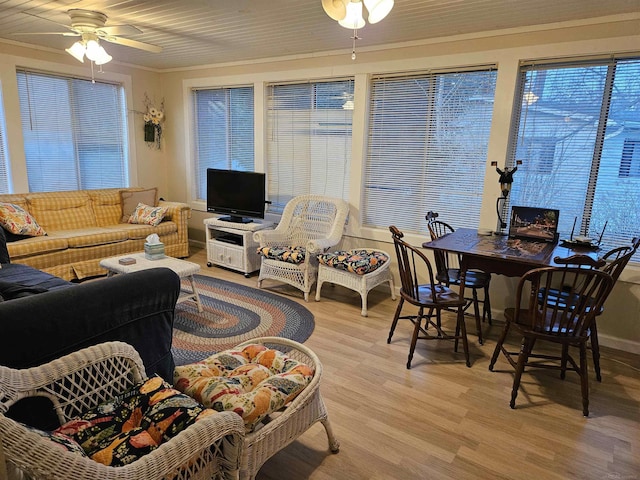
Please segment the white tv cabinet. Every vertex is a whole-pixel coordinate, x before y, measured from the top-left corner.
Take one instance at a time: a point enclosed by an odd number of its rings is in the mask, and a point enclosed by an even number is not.
[[[273,223],[253,221],[247,224],[240,224],[222,221],[216,218],[204,219],[206,230],[207,266],[217,265],[243,273],[247,278],[260,268],[260,257],[256,252],[258,245],[253,239],[253,232],[272,227]]]

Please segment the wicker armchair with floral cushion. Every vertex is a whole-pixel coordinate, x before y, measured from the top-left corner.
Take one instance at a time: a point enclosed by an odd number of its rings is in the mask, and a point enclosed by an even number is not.
[[[349,204],[342,199],[316,195],[303,195],[292,198],[286,205],[280,221],[276,229],[256,231],[253,238],[259,245],[258,254],[262,256],[258,284],[260,288],[266,278],[286,283],[300,289],[304,294],[304,298],[308,301],[309,293],[317,277],[318,265],[317,254],[323,253],[341,241],[349,210]]]
[[[134,348],[124,342],[108,342],[80,350],[40,366],[21,370],[0,366],[0,478],[131,479],[237,479],[243,444],[244,426],[237,414],[230,412],[215,412],[174,389],[159,377],[146,378],[143,363]],[[9,408],[22,399],[37,396],[47,399],[58,417],[59,427],[45,430],[25,425],[5,416]]]
[[[217,410],[232,411],[242,417],[246,432],[240,470],[240,480],[252,480],[266,461],[301,435],[319,420],[326,430],[330,451],[334,453],[339,450],[339,444],[333,433],[320,391],[322,365],[316,354],[309,348],[295,341],[278,337],[261,337],[244,342],[231,349],[217,353],[200,362],[176,367],[174,381],[176,388],[193,397],[204,405]]]

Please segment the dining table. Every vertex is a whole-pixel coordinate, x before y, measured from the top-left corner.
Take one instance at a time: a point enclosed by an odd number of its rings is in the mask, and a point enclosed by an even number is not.
[[[536,268],[552,266],[559,266],[554,259],[561,258],[567,258],[576,255],[588,255],[597,260],[599,248],[585,247],[578,245],[565,246],[566,244],[555,242],[536,241],[525,239],[514,238],[504,235],[495,234],[487,235],[476,229],[460,228],[436,239],[422,243],[422,248],[458,254],[460,261],[460,296],[464,299],[466,271],[474,269],[493,274],[499,274],[511,277],[521,277],[528,271]]]

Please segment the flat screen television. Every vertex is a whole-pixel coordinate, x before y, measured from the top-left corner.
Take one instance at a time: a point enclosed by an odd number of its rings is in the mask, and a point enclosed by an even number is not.
[[[219,220],[237,223],[251,223],[253,218],[264,218],[265,210],[265,173],[208,168],[207,173],[207,211],[225,215]]]
[[[557,242],[557,231],[559,215],[559,210],[547,208],[533,207],[512,206],[509,233],[509,237],[528,240],[548,242]]]

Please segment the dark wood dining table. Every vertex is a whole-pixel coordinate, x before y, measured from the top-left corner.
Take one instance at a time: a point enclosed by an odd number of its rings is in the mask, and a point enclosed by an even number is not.
[[[423,248],[439,251],[444,251],[460,254],[460,290],[459,294],[463,299],[465,295],[465,277],[468,270],[476,269],[488,273],[505,275],[511,277],[522,277],[527,271],[537,268],[557,265],[554,258],[566,258],[574,255],[585,254],[597,259],[599,250],[591,250],[586,248],[562,246],[556,243],[518,239],[500,235],[481,235],[476,229],[460,228],[437,239],[422,243]],[[482,333],[478,322],[479,341],[482,345]]]
[[[462,276],[467,270],[476,269],[491,273],[500,274],[512,277],[519,277],[528,271],[535,268],[558,265],[554,262],[555,257],[564,258],[579,254],[585,254],[598,258],[598,251],[577,247],[570,248],[554,243],[541,242],[511,238],[501,235],[480,235],[476,229],[460,228],[435,240],[422,243],[423,248],[450,252],[459,254],[461,259],[460,269]],[[463,281],[460,286],[464,288]]]

